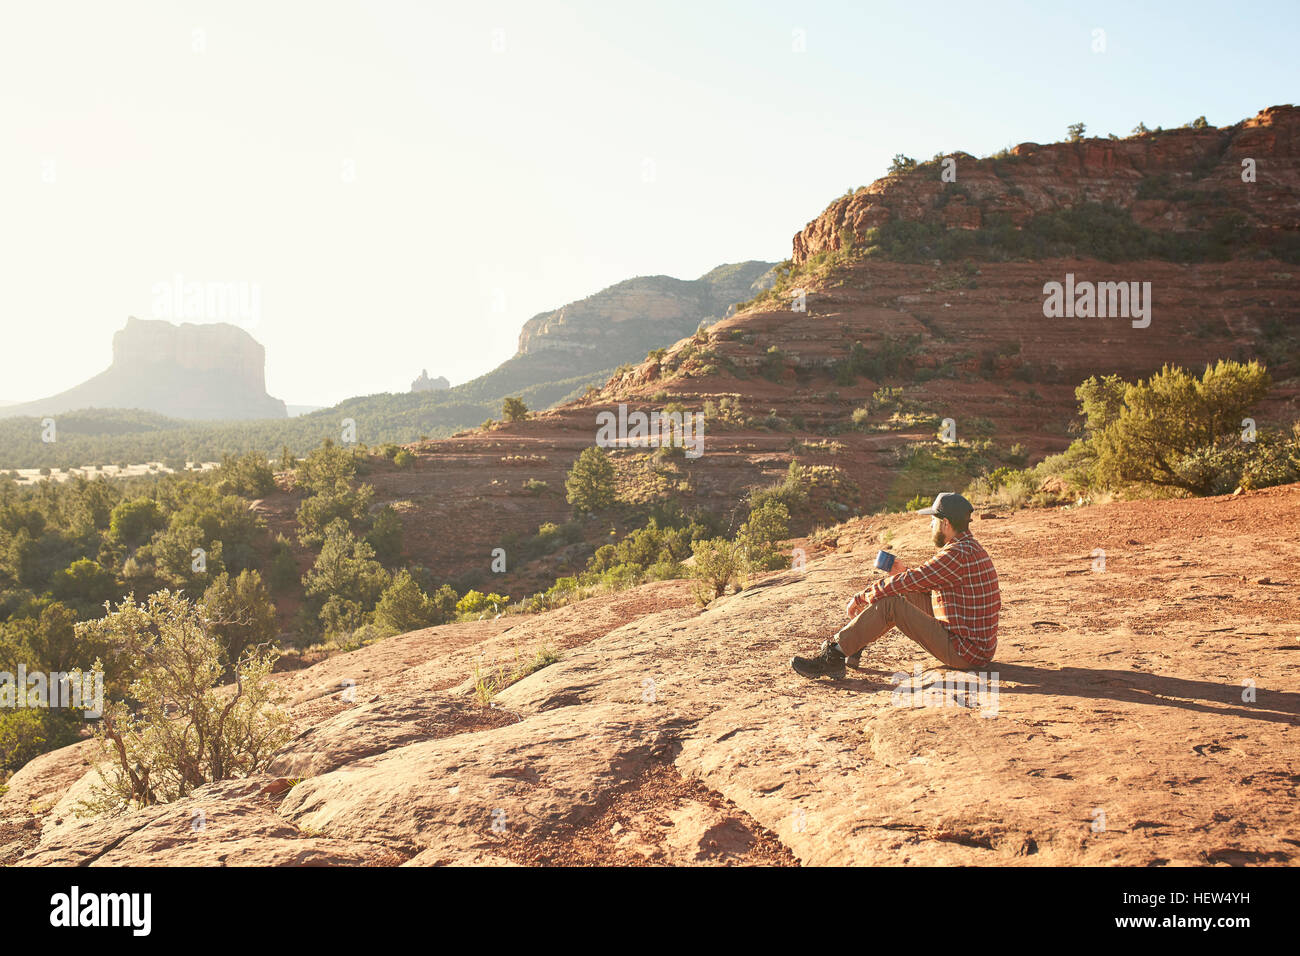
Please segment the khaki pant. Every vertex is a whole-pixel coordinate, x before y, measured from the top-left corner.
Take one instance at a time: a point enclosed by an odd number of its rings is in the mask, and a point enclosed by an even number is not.
[[[869,606],[837,633],[836,639],[845,656],[850,656],[877,640],[895,626],[946,666],[962,669],[971,669],[974,665],[958,654],[954,640],[941,622],[934,618],[930,591],[888,596]]]

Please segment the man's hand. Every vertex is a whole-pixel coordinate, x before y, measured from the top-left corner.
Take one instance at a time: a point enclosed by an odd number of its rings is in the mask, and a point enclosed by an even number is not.
[[[902,573],[908,569],[907,565],[896,557],[894,562],[891,566],[890,570],[887,574],[888,578]]]
[[[846,608],[847,613],[850,618],[854,618],[866,608],[867,604],[864,592],[860,592],[853,595]]]

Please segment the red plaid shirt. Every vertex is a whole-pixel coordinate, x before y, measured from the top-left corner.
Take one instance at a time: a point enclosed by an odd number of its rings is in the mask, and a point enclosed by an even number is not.
[[[981,666],[991,661],[996,648],[997,625],[1001,604],[999,583],[992,561],[981,546],[968,531],[959,534],[932,558],[920,566],[878,581],[864,593],[869,604],[885,596],[918,591],[933,591],[932,600],[936,619],[944,623],[954,642],[955,649],[975,666]]]

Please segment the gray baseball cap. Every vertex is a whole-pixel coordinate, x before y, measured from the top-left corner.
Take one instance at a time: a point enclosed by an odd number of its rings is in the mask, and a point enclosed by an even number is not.
[[[942,518],[955,518],[968,520],[973,512],[973,506],[963,495],[948,492],[937,495],[931,507],[918,510],[917,515],[936,515]]]

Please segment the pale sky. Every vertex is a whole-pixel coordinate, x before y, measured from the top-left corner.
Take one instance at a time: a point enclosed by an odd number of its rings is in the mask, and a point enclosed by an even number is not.
[[[1202,114],[1221,127],[1296,98],[1297,4],[1178,3],[968,4],[757,2],[552,3],[276,2],[62,2],[6,4],[0,15],[0,304],[4,318],[2,400],[33,400],[65,389],[108,367],[112,334],[130,314],[153,318],[159,282],[243,282],[260,292],[260,313],[241,320],[268,349],[268,391],[292,404],[329,404],[352,395],[405,390],[421,368],[459,384],[510,357],[526,319],[634,275],[696,277],[721,262],[788,257],[792,235],[839,194],[880,177],[897,151],[922,159],[959,149],[981,156],[1025,140],[1055,141],[1077,120],[1094,135],[1182,124]]]

